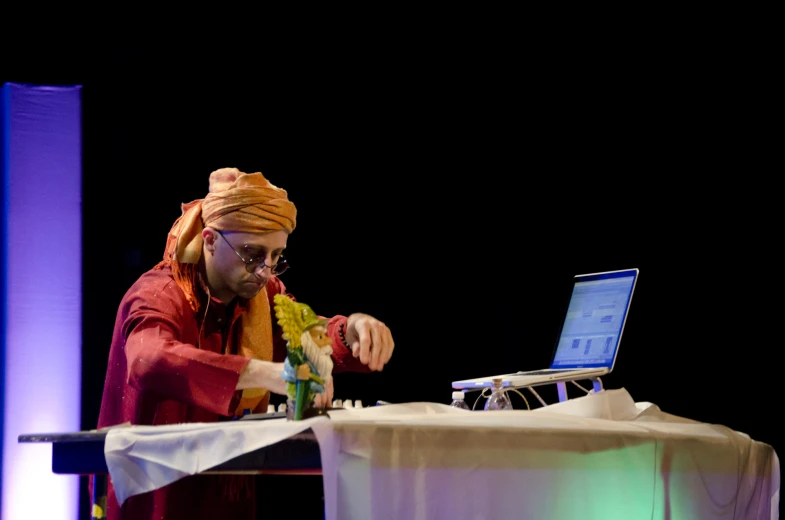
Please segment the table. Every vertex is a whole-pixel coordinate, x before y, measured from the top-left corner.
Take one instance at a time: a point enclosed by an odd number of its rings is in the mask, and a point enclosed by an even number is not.
[[[313,432],[308,430],[277,443],[246,453],[219,465],[205,473],[226,473],[285,474],[321,474],[321,465],[319,445]],[[72,433],[53,433],[23,434],[18,437],[19,443],[52,443],[52,472],[58,474],[75,474],[82,475],[109,474],[104,452],[104,443],[108,432],[85,431]]]
[[[261,448],[227,452],[219,465],[204,465],[192,471],[322,471],[326,517],[331,520],[422,518],[434,519],[547,518],[551,520],[624,518],[628,520],[691,519],[773,520],[779,517],[780,463],[772,447],[721,425],[708,424],[667,414],[651,403],[635,403],[623,389],[606,391],[533,410],[478,412],[462,410],[435,403],[408,403],[356,410],[341,410],[302,426],[297,434]],[[269,435],[276,427],[279,437],[293,424],[253,426],[217,424],[176,426],[183,429],[120,429],[103,441],[110,460],[131,485],[139,482],[138,460],[154,460],[157,466],[148,473],[154,477],[173,467],[178,476],[193,461],[200,461],[245,435],[252,440],[279,438]],[[100,437],[93,434],[48,438],[59,446],[53,453],[53,470],[69,458],[60,451],[99,453]],[[107,466],[95,461],[81,466],[81,471],[93,471]],[[79,462],[64,468],[71,473]],[[167,482],[147,482],[159,487]]]

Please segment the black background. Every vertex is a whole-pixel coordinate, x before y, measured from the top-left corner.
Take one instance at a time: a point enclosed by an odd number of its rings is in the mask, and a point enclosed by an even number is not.
[[[360,39],[337,35],[300,47],[296,38],[258,43],[186,44],[60,45],[2,64],[3,81],[39,84],[80,84],[83,88],[83,429],[95,428],[116,307],[129,284],[161,258],[168,229],[180,213],[180,204],[206,195],[210,171],[226,166],[263,174],[286,190],[298,209],[298,224],[286,251],[293,268],[281,277],[294,295],[322,315],[368,312],[391,326],[396,346],[392,360],[381,374],[335,376],[336,398],[362,399],[363,403],[422,401],[449,403],[452,380],[541,367],[548,362],[573,274],[638,267],[640,276],[614,372],[603,379],[606,388],[625,388],[636,401],[651,401],[667,412],[739,430],[782,451],[778,432],[782,310],[780,265],[781,211],[769,101],[767,72],[726,39],[703,39],[672,46],[664,35],[634,42],[595,35],[565,43],[556,36],[529,39],[507,28],[455,32],[389,32],[375,40],[371,30]],[[555,389],[542,388],[542,396],[554,403]]]

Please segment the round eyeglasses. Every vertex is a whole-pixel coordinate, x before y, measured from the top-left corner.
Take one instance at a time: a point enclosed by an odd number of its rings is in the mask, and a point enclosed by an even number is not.
[[[289,267],[288,261],[283,256],[279,257],[278,262],[270,266],[265,263],[265,258],[253,258],[247,259],[239,252],[235,248],[227,238],[219,231],[215,230],[227,243],[240,259],[244,262],[246,269],[249,273],[255,273],[259,269],[270,268],[272,274],[277,276],[286,271]]]

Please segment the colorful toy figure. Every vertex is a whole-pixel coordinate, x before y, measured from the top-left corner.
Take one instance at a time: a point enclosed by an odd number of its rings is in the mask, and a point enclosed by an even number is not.
[[[294,405],[293,420],[301,420],[304,410],[312,406],[316,394],[324,393],[332,375],[333,366],[331,340],[327,335],[327,320],[320,318],[307,304],[296,302],[281,293],[274,296],[276,318],[283,331],[283,336],[287,343],[287,356],[282,377],[288,383],[287,388],[288,397]]]

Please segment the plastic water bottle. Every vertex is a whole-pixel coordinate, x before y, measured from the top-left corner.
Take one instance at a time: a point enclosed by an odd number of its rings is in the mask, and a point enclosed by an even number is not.
[[[498,378],[493,379],[493,391],[486,401],[484,406],[484,410],[513,410],[512,404],[506,391],[502,384],[502,379]]]
[[[450,406],[462,409],[469,410],[469,408],[464,399],[465,394],[461,391],[452,391],[452,401]]]

